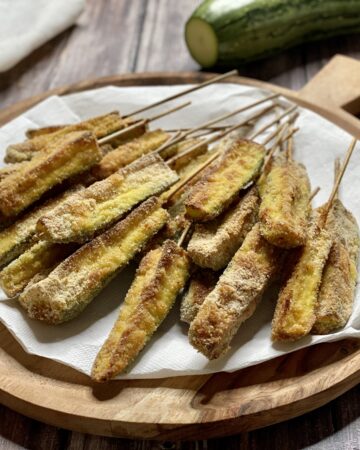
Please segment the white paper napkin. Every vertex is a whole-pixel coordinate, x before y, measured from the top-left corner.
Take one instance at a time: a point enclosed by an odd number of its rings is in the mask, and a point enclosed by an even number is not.
[[[0,31],[0,72],[6,71],[15,65],[22,59],[43,44],[72,25],[83,10],[85,4],[85,0],[0,0],[0,18],[1,22]]]
[[[360,296],[358,291],[353,314],[345,329],[331,335],[321,336],[310,336],[296,343],[273,345],[270,339],[270,324],[275,304],[274,294],[269,293],[264,297],[252,318],[243,324],[233,341],[231,351],[223,358],[210,362],[189,345],[187,338],[187,326],[179,321],[179,304],[164,321],[149,344],[139,356],[128,374],[119,378],[156,378],[170,376],[211,373],[219,371],[234,371],[316,343],[337,340],[347,337],[360,337]],[[120,274],[86,309],[78,318],[60,326],[49,326],[27,318],[15,299],[8,300],[0,290],[0,319],[28,352],[61,362],[89,375],[92,364],[98,351],[105,340],[117,316],[119,308],[134,275],[134,265]],[[0,129],[0,155],[1,161],[8,143],[22,140],[27,127],[73,122],[79,119],[117,109],[124,113],[129,113],[135,109],[179,91],[184,87],[164,87],[119,88],[109,87],[71,95],[63,98],[51,97]],[[309,111],[301,109],[298,124],[300,130],[295,136],[295,157],[306,164],[313,186],[320,186],[321,190],[315,200],[316,205],[323,203],[331,191],[334,157],[344,155],[351,138],[348,134],[323,118]],[[183,127],[195,125],[262,97],[267,94],[258,89],[230,84],[217,84],[187,96],[194,102],[192,106],[155,122],[152,127]],[[342,182],[341,199],[360,221],[359,173],[360,148],[357,148]],[[230,119],[227,123],[236,123],[239,117]],[[156,110],[145,113],[152,116]],[[170,104],[181,103],[181,99]]]

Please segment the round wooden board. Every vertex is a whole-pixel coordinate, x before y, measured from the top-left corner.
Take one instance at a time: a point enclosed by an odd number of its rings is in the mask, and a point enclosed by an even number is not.
[[[312,410],[332,400],[358,383],[360,379],[360,340],[350,340],[318,345],[283,356],[262,364],[232,373],[219,373],[211,375],[182,377],[153,380],[114,381],[103,385],[96,385],[87,377],[72,369],[47,359],[27,354],[4,326],[0,325],[0,401],[14,410],[46,423],[87,433],[120,437],[130,437],[156,439],[198,439],[227,435],[262,427],[292,418]],[[0,125],[5,123],[49,95],[70,93],[111,84],[119,86],[140,85],[156,85],[190,83],[202,81],[212,75],[199,73],[151,73],[108,77],[85,82],[52,91],[19,103],[0,112]],[[302,99],[294,92],[254,80],[234,76],[228,81],[268,88],[282,93],[294,100],[322,114],[354,134],[360,135],[360,126],[358,120],[339,110],[330,110]]]

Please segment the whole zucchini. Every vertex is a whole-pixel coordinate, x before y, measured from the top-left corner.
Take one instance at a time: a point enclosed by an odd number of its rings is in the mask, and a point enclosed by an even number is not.
[[[186,23],[185,34],[186,43],[191,54],[198,63],[205,67],[209,67],[216,64],[229,66],[265,57],[286,48],[305,42],[317,40],[331,36],[356,32],[360,32],[360,0],[204,0]]]

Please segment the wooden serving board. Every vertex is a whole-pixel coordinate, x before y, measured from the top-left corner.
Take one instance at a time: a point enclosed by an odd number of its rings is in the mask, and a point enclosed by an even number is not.
[[[96,385],[87,377],[70,368],[47,359],[27,354],[4,326],[0,326],[0,402],[21,413],[50,424],[83,432],[110,436],[161,439],[197,439],[228,435],[269,425],[306,413],[328,402],[360,382],[360,340],[345,340],[338,342],[313,346],[237,372],[150,380],[115,381],[102,385]],[[360,138],[360,121],[342,108],[356,114],[360,113],[360,63],[337,55],[303,90],[298,93],[250,79],[235,77],[227,81],[266,88],[282,93],[296,102],[323,115]],[[93,80],[55,90],[19,103],[0,112],[0,124],[4,124],[38,102],[53,94],[64,94],[113,84],[118,86],[179,84],[203,81],[212,75],[203,73],[152,73],[115,76]]]

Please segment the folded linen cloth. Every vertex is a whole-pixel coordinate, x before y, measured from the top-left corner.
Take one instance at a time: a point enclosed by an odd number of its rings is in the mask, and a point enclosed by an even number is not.
[[[0,0],[0,17],[1,21],[0,32],[0,72],[4,72],[14,66],[22,59],[34,50],[73,24],[81,13],[85,5],[85,0]]]

